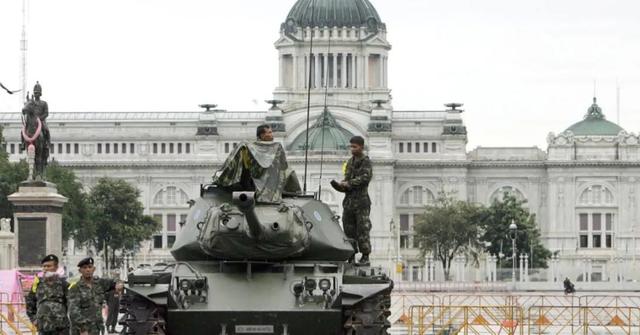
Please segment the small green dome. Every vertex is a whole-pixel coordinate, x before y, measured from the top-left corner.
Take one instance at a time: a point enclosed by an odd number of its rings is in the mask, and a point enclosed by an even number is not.
[[[309,151],[320,151],[323,147],[325,151],[344,151],[348,150],[350,140],[353,135],[347,130],[341,127],[329,111],[324,111],[318,118],[314,124],[309,130]],[[301,151],[305,150],[306,138],[306,131],[304,131],[294,139],[289,146],[289,151]]]
[[[285,24],[291,23],[302,27],[350,27],[377,26],[382,24],[379,16],[373,5],[367,0],[298,0],[294,5],[287,16]],[[314,8],[311,4],[315,4]]]
[[[601,108],[596,104],[596,99],[595,97],[593,103],[582,121],[576,123],[567,129],[567,131],[571,131],[575,136],[617,136],[619,132],[625,130],[617,124],[606,120]]]

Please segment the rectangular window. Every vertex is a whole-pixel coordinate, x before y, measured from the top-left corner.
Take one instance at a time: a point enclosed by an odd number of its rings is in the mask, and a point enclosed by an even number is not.
[[[161,235],[154,235],[153,238],[153,247],[156,249],[161,249],[163,244],[163,236]]]
[[[185,153],[188,154],[190,153],[191,149],[190,143],[186,143],[185,146]]]
[[[177,146],[177,153],[180,154],[182,153],[182,143],[178,143]]]
[[[238,144],[239,143],[234,142],[233,145],[233,149],[237,149],[236,148]]]
[[[134,143],[130,143],[130,151],[129,149],[130,154],[134,154],[135,152],[135,145]]]
[[[404,151],[404,143],[400,142],[399,145],[399,153],[403,153]]]
[[[162,143],[161,146],[161,153],[164,154],[166,153],[166,143]]]
[[[407,144],[407,153],[411,153],[412,151],[412,144],[413,143],[409,142]]]
[[[428,142],[424,142],[423,145],[423,151],[424,153],[428,153],[429,151],[429,144]]]
[[[76,143],[74,145],[74,154],[79,154],[79,145],[80,144]]]
[[[592,247],[595,248],[600,248],[602,247],[601,242],[601,235],[597,234],[595,234],[592,236],[592,240],[593,244]]]
[[[97,153],[100,154],[102,153],[102,145],[103,144],[99,143],[97,145]]]
[[[605,217],[605,228],[607,231],[611,231],[612,230],[613,220],[613,214],[609,213],[607,213]]]
[[[56,145],[52,143],[50,145],[50,153],[53,154],[55,153],[55,149]]]
[[[167,235],[167,248],[172,248],[175,242],[176,238],[176,236],[174,235]]]
[[[72,144],[68,143],[66,145],[66,153],[69,154],[71,153],[71,145]]]
[[[182,214],[180,215],[180,219],[179,224],[181,228],[186,222],[187,218],[187,214]]]
[[[418,153],[420,152],[420,144],[421,143],[417,142],[415,144],[415,152]]]
[[[127,145],[126,143],[122,143],[121,146],[121,152],[122,154],[126,154],[127,152]]]
[[[169,146],[169,153],[172,154],[174,153],[174,143],[170,143]]]
[[[412,266],[412,281],[420,281],[421,267],[419,266]]]
[[[224,149],[225,153],[229,153],[230,151],[230,145],[229,143],[225,143],[224,145]]]
[[[113,152],[114,154],[118,154],[119,150],[119,145],[116,143],[114,143],[113,146]]]
[[[170,232],[175,232],[176,230],[176,215],[174,214],[168,214],[167,217],[167,231]]]
[[[593,213],[592,216],[592,229],[594,232],[598,232],[602,230],[602,226],[601,221],[602,214],[600,213]]]
[[[13,144],[10,144],[10,152],[11,154],[15,154],[15,144],[11,143]]]
[[[400,217],[400,231],[405,231],[403,232],[409,231],[409,215],[407,214],[401,214]]]
[[[588,248],[588,235],[584,234],[581,234],[580,237],[580,248]]]
[[[153,153],[156,154],[158,153],[158,145],[157,143],[153,143]]]
[[[420,243],[421,245],[420,241],[421,242],[418,236],[419,235],[413,235],[413,248],[420,248]]]
[[[409,235],[401,235],[400,238],[400,247],[401,249],[405,249],[409,248]]]
[[[437,145],[436,143],[432,143],[432,147],[431,145],[432,149],[431,152],[434,153],[438,152],[437,151]]]
[[[108,154],[110,153],[110,149],[111,145],[110,143],[105,143],[105,153]]]
[[[580,214],[579,215],[579,225],[580,231],[588,231],[588,214],[582,213]]]
[[[64,144],[60,143],[58,145],[58,153],[62,154],[63,152],[63,145]]]
[[[162,225],[162,214],[154,214],[153,217],[154,221],[156,221],[161,227]]]
[[[607,234],[606,237],[606,248],[612,248],[612,236],[611,234]]]

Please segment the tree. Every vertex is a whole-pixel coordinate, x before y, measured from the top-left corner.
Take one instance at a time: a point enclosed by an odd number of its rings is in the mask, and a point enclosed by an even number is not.
[[[95,230],[93,225],[88,219],[87,196],[83,191],[83,186],[78,180],[73,170],[63,167],[54,160],[47,165],[46,176],[46,180],[57,185],[57,189],[60,194],[68,198],[68,202],[64,205],[62,217],[63,229],[63,240],[67,240],[72,237],[78,245],[82,245],[89,241],[94,236]]]
[[[3,130],[0,125],[0,218],[13,218],[13,205],[8,201],[8,196],[16,192],[20,182],[26,180],[28,176],[28,167],[26,161],[22,161],[19,163],[9,163],[5,148],[6,144],[3,137]]]
[[[89,193],[89,213],[95,229],[93,240],[94,245],[98,251],[104,251],[105,263],[115,266],[115,254],[117,250],[123,250],[132,248],[141,242],[150,238],[161,226],[152,218],[143,214],[143,204],[139,201],[140,191],[122,179],[101,178]],[[111,255],[111,263],[108,262]]]
[[[513,194],[505,193],[503,197],[502,201],[496,200],[486,209],[486,213],[483,217],[482,228],[484,232],[481,240],[491,242],[491,245],[485,249],[491,254],[498,255],[501,251],[507,255],[504,261],[501,261],[500,267],[512,267],[512,261],[511,253],[512,247],[512,241],[510,236],[509,227],[512,221],[518,226],[518,235],[516,239],[517,252],[521,253],[525,253],[529,255],[532,266],[536,268],[547,268],[547,261],[551,256],[551,252],[543,246],[540,240],[540,233],[535,221],[535,214],[531,214],[527,208],[523,206],[527,200],[518,200]],[[533,256],[530,254],[533,250]]]
[[[444,192],[439,192],[434,204],[426,207],[425,213],[417,217],[415,228],[416,236],[420,242],[420,248],[423,256],[430,252],[437,259],[441,261],[444,269],[445,280],[450,280],[450,273],[451,261],[458,255],[467,253],[477,260],[477,252],[480,248],[478,239],[480,232],[478,224],[481,220],[482,208],[464,201],[454,199],[451,195]]]

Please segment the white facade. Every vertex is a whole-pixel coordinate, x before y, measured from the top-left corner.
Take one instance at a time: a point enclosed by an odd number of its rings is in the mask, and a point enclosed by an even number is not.
[[[95,112],[67,113],[53,110],[48,122],[52,136],[51,158],[73,169],[88,188],[101,176],[123,178],[140,188],[145,211],[163,222],[163,228],[153,240],[144,245],[138,257],[150,260],[168,257],[168,250],[188,209],[187,200],[198,197],[201,184],[208,182],[236,143],[255,138],[255,127],[266,122],[274,124],[277,139],[288,149],[288,159],[303,183],[304,155],[298,144],[306,129],[308,87],[311,82],[310,118],[312,126],[323,110],[326,84],[328,110],[342,129],[351,134],[364,136],[374,165],[374,176],[369,188],[372,201],[372,261],[392,270],[399,253],[406,270],[398,279],[411,281],[426,280],[430,277],[413,243],[411,233],[414,219],[440,190],[455,191],[460,198],[486,205],[507,190],[526,200],[531,211],[536,214],[545,244],[552,252],[558,252],[561,275],[577,277],[585,272],[582,264],[589,264],[594,280],[605,279],[610,269],[625,260],[632,264],[639,251],[637,240],[640,235],[638,215],[640,184],[640,139],[634,134],[577,135],[569,131],[548,137],[549,146],[546,151],[536,148],[476,148],[468,152],[466,130],[462,120],[462,111],[453,106],[442,111],[398,111],[393,109],[387,84],[390,45],[386,38],[386,26],[371,30],[364,27],[287,28],[284,24],[276,45],[280,70],[279,82],[274,93],[275,106],[268,110],[251,112],[221,110],[173,112]],[[324,154],[323,175],[320,182],[320,152],[312,149],[309,157],[308,190],[315,191],[322,182],[322,196],[339,214],[342,197],[328,186],[330,179],[341,179],[341,165],[349,156],[344,148],[330,148]],[[11,160],[16,161],[24,157],[18,150],[20,119],[18,111],[5,111],[0,116]],[[314,34],[314,50],[309,52],[310,34]],[[580,117],[582,106],[576,106],[576,119]],[[392,219],[400,233],[391,230]]]

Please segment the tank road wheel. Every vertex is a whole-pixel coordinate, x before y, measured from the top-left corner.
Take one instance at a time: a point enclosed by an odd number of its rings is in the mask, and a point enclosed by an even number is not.
[[[165,312],[163,308],[157,306],[143,297],[129,290],[125,290],[125,293],[120,301],[120,312],[124,314],[118,322],[123,326],[120,335],[166,335],[165,319],[164,318]]]
[[[390,314],[391,297],[390,299],[391,288],[382,292],[374,296],[368,298],[353,306],[344,309],[343,317],[344,335],[385,335],[389,333],[387,331],[390,327],[390,323],[387,318]]]

